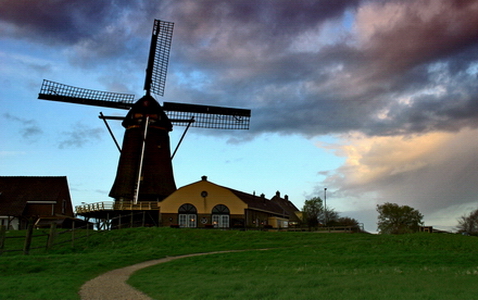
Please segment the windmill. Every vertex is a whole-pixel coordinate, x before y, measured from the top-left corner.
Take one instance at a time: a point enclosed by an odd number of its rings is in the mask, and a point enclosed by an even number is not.
[[[249,129],[250,110],[234,108],[171,102],[164,102],[161,106],[150,94],[163,96],[172,38],[174,23],[155,19],[153,27],[152,36],[144,86],[145,95],[136,102],[134,94],[115,93],[74,87],[44,79],[39,94],[40,99],[129,110],[125,117],[112,117],[104,116],[101,112],[99,117],[104,120],[110,132],[107,119],[121,120],[125,131],[121,150],[116,141],[120,154],[117,170],[116,177],[109,195],[117,201],[131,201],[135,204],[139,201],[161,201],[176,190],[172,164],[172,157],[170,147],[169,133],[174,125],[180,125],[187,126],[179,143],[190,126],[195,127],[219,129],[234,129],[245,130]]]

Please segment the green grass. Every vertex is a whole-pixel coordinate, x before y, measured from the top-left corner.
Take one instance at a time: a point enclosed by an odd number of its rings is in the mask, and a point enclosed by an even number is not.
[[[478,299],[478,238],[455,235],[421,234],[394,236],[385,236],[358,234],[321,234],[306,232],[279,232],[199,230],[160,228],[136,228],[99,233],[75,242],[75,249],[69,243],[65,243],[48,252],[42,249],[33,251],[29,256],[7,252],[0,257],[0,299],[79,299],[77,292],[84,282],[106,271],[144,261],[168,256],[226,250],[249,250],[241,252],[215,254],[186,258],[140,270],[131,277],[129,283],[157,299],[397,299]],[[270,249],[262,251],[252,249]]]
[[[292,245],[286,248],[272,249],[265,251],[252,251],[186,258],[140,270],[130,278],[129,283],[156,299],[478,299],[478,263],[477,250],[478,240],[459,236],[422,234],[399,236],[381,236],[334,234],[312,234],[293,236],[304,241],[304,245]],[[277,239],[290,239],[289,233],[276,233]]]
[[[377,256],[360,255],[344,258],[342,254],[326,253],[318,247],[305,247],[252,252],[221,254],[183,259],[141,270],[130,279],[129,283],[145,292],[155,299],[472,299],[478,296],[477,275],[477,267],[463,267],[460,263],[444,266],[433,263],[417,263],[418,259],[411,255],[397,258],[393,261],[381,263]],[[410,258],[416,262],[408,264]],[[476,260],[469,256],[467,259]]]

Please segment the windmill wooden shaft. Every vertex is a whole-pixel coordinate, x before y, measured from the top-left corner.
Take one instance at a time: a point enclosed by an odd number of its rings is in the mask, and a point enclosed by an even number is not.
[[[153,30],[145,80],[145,96],[134,103],[134,95],[128,94],[99,91],[75,87],[47,80],[44,80],[39,94],[39,99],[129,110],[125,118],[100,116],[106,123],[106,119],[124,119],[122,124],[125,129],[123,144],[114,183],[109,195],[117,201],[161,201],[176,190],[171,157],[169,133],[174,125],[185,125],[193,127],[220,129],[245,130],[249,129],[251,110],[204,105],[164,102],[162,107],[151,95],[152,93],[163,97],[174,23],[155,20]]]

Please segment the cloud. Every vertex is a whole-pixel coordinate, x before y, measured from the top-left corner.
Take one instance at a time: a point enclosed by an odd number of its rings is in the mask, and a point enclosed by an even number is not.
[[[39,136],[43,134],[43,130],[38,125],[36,120],[31,119],[27,119],[15,116],[8,113],[4,113],[3,116],[6,119],[17,123],[21,125],[19,131],[22,137],[27,140],[31,141],[35,141]]]
[[[393,73],[415,67],[420,64],[448,58],[452,55],[461,53],[468,47],[476,48],[478,31],[478,20],[474,17],[478,12],[478,3],[474,1],[436,1],[426,0],[410,3],[399,1],[374,2],[364,5],[358,10],[356,26],[360,48],[365,49],[373,59],[376,65],[371,68],[378,74]]]
[[[82,39],[92,36],[99,27],[103,27],[111,21],[115,14],[129,7],[129,1],[102,1],[86,0],[81,2],[77,2],[64,0],[55,1],[25,0],[17,1],[2,1],[2,9],[0,12],[0,18],[2,22],[11,25],[7,28],[3,27],[2,33],[6,35],[20,36],[38,41],[43,43],[72,44],[77,42]]]
[[[101,140],[101,138],[103,131],[101,128],[92,128],[78,122],[73,127],[70,131],[65,131],[61,133],[63,137],[57,146],[61,149],[66,148],[80,148],[87,144],[92,143],[95,141]]]
[[[347,31],[348,27],[343,25],[350,10],[356,8],[357,3],[342,4],[323,14],[299,4],[295,9],[280,4],[274,9],[266,5],[250,5],[246,0],[245,5],[233,4],[215,7],[203,15],[198,14],[206,7],[192,3],[176,8],[173,19],[178,20],[175,41],[173,55],[181,64],[174,69],[178,78],[192,78],[179,85],[177,93],[186,101],[222,103],[225,99],[232,104],[252,107],[254,112],[253,133],[271,132],[296,133],[311,136],[352,131],[360,131],[370,135],[386,136],[441,131],[456,131],[465,127],[477,128],[478,105],[476,82],[477,71],[469,72],[477,62],[477,28],[474,16],[477,4],[470,2],[466,5],[445,1],[424,1],[411,5],[401,1],[363,2],[357,10],[353,30]],[[332,23],[337,27],[339,34],[332,42],[321,40],[328,25]],[[281,19],[286,10],[290,14],[287,18]],[[304,18],[299,22],[285,20],[297,20],[299,15]]]
[[[103,69],[103,75],[99,79],[107,88],[139,92],[140,87],[132,87],[133,71],[144,69],[153,17],[175,22],[167,96],[178,101],[253,108],[254,116],[251,132],[257,134],[268,132],[314,136],[359,131],[371,136],[388,136],[439,131],[456,131],[466,127],[476,128],[478,117],[478,92],[476,84],[478,57],[477,1],[423,1],[411,3],[406,1],[223,1],[216,0],[200,1],[183,0],[179,1],[162,1],[154,5],[146,1],[87,1],[79,5],[69,1],[14,1],[7,3],[0,17],[8,34],[47,43],[54,39],[56,47],[63,46],[73,66]]]
[[[468,205],[477,201],[478,189],[476,182],[478,175],[476,167],[476,150],[478,146],[478,142],[475,137],[478,130],[465,129],[457,133],[442,133],[438,132],[419,135],[384,137],[368,137],[362,134],[354,134],[343,138],[342,144],[330,145],[321,145],[334,150],[337,155],[346,157],[346,163],[337,169],[323,174],[328,176],[322,184],[330,187],[335,193],[334,197],[342,197],[350,199],[367,199],[367,206],[385,202],[391,202],[410,205],[428,213],[432,213],[450,206]]]

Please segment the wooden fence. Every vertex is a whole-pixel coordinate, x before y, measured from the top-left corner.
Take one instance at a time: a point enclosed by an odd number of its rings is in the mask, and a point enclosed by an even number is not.
[[[47,251],[53,248],[53,246],[60,244],[70,243],[73,248],[76,240],[81,239],[88,238],[93,232],[91,224],[83,228],[57,229],[56,224],[52,223],[49,229],[34,229],[33,224],[29,224],[25,231],[7,231],[5,226],[0,225],[0,255],[9,252],[23,252],[24,255],[28,255],[32,250],[43,249]]]
[[[80,227],[75,227],[75,223],[73,222],[72,228],[63,229],[57,227],[55,223],[52,223],[48,229],[36,228],[35,229],[33,220],[28,226],[26,230],[19,231],[15,230],[7,230],[5,225],[0,225],[0,254],[11,252],[21,252],[25,255],[28,255],[33,250],[47,251],[53,249],[54,246],[62,244],[70,244],[73,249],[77,240],[84,239],[88,240],[90,236],[103,231],[98,228],[94,229],[94,224],[88,222],[87,225]],[[144,216],[142,221],[133,222],[134,218],[130,218],[130,223],[126,222],[123,223],[123,228],[130,227],[139,227],[144,226]],[[133,214],[136,215],[144,214],[144,212]]]
[[[90,236],[97,233],[110,229],[106,226],[102,228],[98,226],[95,231],[93,224],[89,223],[83,227],[75,228],[74,222],[72,228],[64,229],[57,228],[55,223],[52,223],[49,229],[35,229],[31,221],[26,231],[7,231],[5,225],[0,225],[0,255],[9,252],[23,252],[24,256],[30,254],[31,250],[42,249],[45,251],[51,250],[55,245],[70,243],[71,247],[75,248],[75,242],[81,239],[86,239],[86,246]],[[363,227],[359,226],[337,226],[331,227],[308,228],[304,227],[275,229],[273,228],[241,228],[244,230],[299,231],[310,231],[322,233],[336,233],[340,232],[344,233],[363,232]],[[132,221],[123,223],[123,228],[130,227],[144,227],[144,212],[133,214],[136,215],[143,214],[142,222],[133,223],[134,217],[126,218]],[[119,226],[116,228],[121,228],[121,216],[108,220],[119,218],[118,222]],[[229,228],[231,231],[235,228]]]

